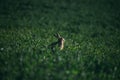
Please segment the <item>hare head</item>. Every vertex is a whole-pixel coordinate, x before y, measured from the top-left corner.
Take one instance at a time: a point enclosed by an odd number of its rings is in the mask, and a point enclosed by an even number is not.
[[[59,33],[53,35],[58,39],[56,43],[55,41],[56,45],[57,43],[60,48],[61,51],[64,47],[65,38],[64,40],[63,36],[62,38]]]

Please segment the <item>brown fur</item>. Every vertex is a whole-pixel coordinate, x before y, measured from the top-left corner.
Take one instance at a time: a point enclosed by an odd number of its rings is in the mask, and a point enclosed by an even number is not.
[[[63,37],[61,37],[58,33],[54,35],[58,40],[57,41],[50,44],[52,51],[54,51],[54,48],[57,44],[58,46],[60,49],[61,50],[63,50],[64,46],[64,43],[65,41]]]

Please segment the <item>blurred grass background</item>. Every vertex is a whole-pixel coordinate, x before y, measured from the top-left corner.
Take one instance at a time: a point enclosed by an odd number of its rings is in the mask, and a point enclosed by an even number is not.
[[[118,0],[22,0],[18,1],[14,0],[0,0],[0,80],[58,80],[120,80],[120,68],[119,70],[120,62],[120,23],[120,1]],[[52,34],[59,32],[65,39],[65,47],[63,51],[56,50],[53,54],[50,49],[49,50],[47,46],[56,40]]]

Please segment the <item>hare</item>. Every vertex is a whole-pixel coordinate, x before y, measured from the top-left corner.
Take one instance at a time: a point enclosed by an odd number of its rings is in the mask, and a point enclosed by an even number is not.
[[[63,51],[65,39],[62,37],[61,37],[59,33],[53,35],[58,39],[57,41],[50,44],[49,46],[51,47],[52,51],[54,51],[54,48],[57,44],[61,51],[62,49]]]

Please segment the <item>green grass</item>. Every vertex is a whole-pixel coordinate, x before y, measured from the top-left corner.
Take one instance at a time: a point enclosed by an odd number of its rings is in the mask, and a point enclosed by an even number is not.
[[[9,1],[5,1],[1,0],[0,3],[0,80],[119,80],[120,78],[120,67],[119,69],[120,63],[120,19],[119,0],[31,0]],[[56,40],[53,34],[59,32],[65,39],[65,45],[64,50],[60,51],[56,49],[54,54],[47,46]]]

